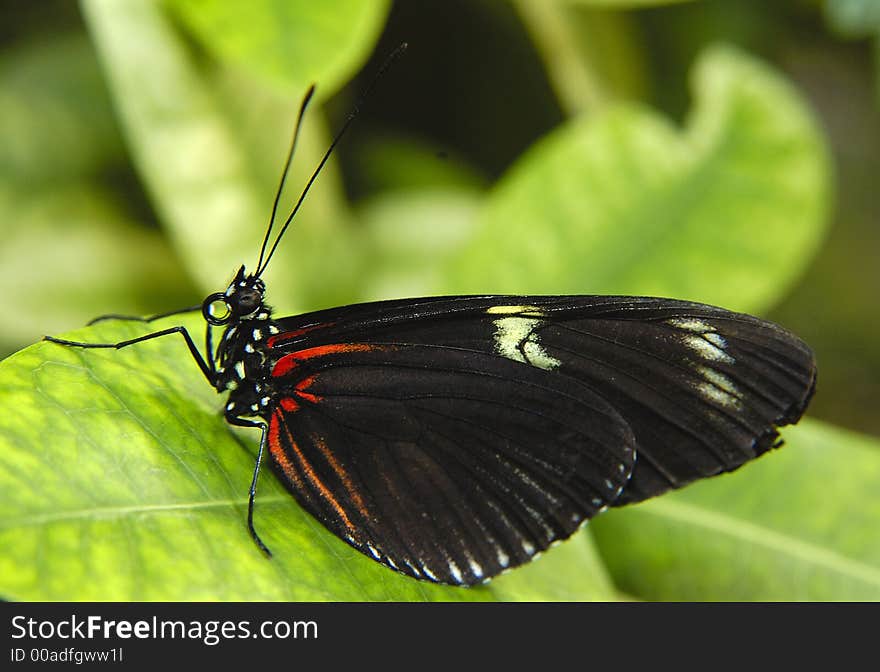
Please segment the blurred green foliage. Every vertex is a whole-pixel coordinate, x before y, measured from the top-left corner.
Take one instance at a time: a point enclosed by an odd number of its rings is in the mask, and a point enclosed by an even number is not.
[[[189,305],[223,286],[240,263],[254,264],[300,97],[309,81],[319,83],[283,201],[290,204],[382,59],[403,39],[411,48],[385,77],[313,190],[267,273],[270,300],[282,314],[373,298],[452,292],[629,293],[677,296],[767,315],[801,334],[818,351],[820,385],[809,420],[786,433],[788,447],[737,472],[636,507],[605,514],[569,543],[477,590],[442,589],[399,577],[353,551],[304,514],[271,476],[262,480],[257,524],[277,555],[271,564],[257,554],[242,524],[255,435],[229,431],[217,412],[221,404],[175,338],[120,352],[77,352],[39,343],[0,362],[0,595],[12,599],[520,599],[828,599],[880,599],[880,443],[829,423],[880,434],[876,290],[880,286],[878,216],[878,17],[869,1],[687,2],[588,0],[363,0],[220,2],[82,0],[81,4],[0,2],[6,21],[0,32],[0,216],[1,350],[10,354],[46,334],[70,330],[102,312],[149,313]],[[106,323],[78,333],[82,339],[113,341],[141,332],[135,325]]]

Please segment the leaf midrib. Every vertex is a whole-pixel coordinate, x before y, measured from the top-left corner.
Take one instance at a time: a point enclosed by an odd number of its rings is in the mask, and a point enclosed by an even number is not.
[[[236,507],[247,506],[248,502],[247,498],[236,498],[219,500],[184,502],[161,504],[142,504],[122,506],[91,507],[83,509],[51,513],[18,516],[10,519],[0,520],[0,530],[7,530],[22,527],[34,527],[69,520],[83,520],[116,517],[123,517],[129,515],[159,513],[170,511],[184,511],[226,507]],[[282,503],[291,499],[281,495],[269,495],[260,497],[260,503]]]

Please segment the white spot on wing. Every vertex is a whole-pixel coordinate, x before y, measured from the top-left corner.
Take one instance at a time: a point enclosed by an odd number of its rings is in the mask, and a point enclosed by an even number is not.
[[[473,559],[469,558],[469,564],[470,568],[475,578],[479,579],[483,577],[484,571],[481,565]]]
[[[529,364],[549,371],[561,365],[561,361],[548,354],[539,341],[535,330],[542,320],[537,318],[516,316],[498,318],[494,321],[495,329],[495,349],[498,354],[512,360]]]
[[[738,408],[741,404],[741,393],[731,379],[724,374],[710,367],[698,366],[697,370],[705,380],[697,383],[696,387],[704,397],[722,406]]]
[[[523,345],[523,350],[525,353],[528,363],[539,368],[547,370],[551,370],[561,365],[561,361],[549,355],[537,341],[537,335],[532,333]]]
[[[701,334],[714,331],[714,327],[710,324],[696,318],[673,318],[666,320],[667,323],[679,329],[697,334]]]
[[[734,358],[725,351],[728,345],[726,339],[718,333],[713,325],[697,318],[682,317],[667,319],[666,323],[685,333],[682,337],[682,342],[704,360],[722,362],[731,364],[735,362]]]
[[[703,334],[703,337],[712,344],[721,349],[727,349],[727,342],[725,338],[721,335],[716,332],[708,332]]]
[[[453,578],[457,583],[461,583],[463,578],[460,570],[454,561],[450,560],[448,564],[449,569],[451,574]]]
[[[486,314],[509,315],[518,315],[528,317],[546,317],[546,314],[538,308],[534,306],[520,305],[516,306],[512,305],[500,305],[491,307],[485,310]]]
[[[701,366],[696,368],[705,379],[725,391],[738,396],[739,390],[730,378],[718,371],[709,367]]]
[[[720,347],[710,342],[702,335],[687,335],[683,337],[683,342],[702,358],[708,361],[716,361],[731,364],[735,362],[734,358],[727,353]]]
[[[733,408],[740,408],[740,400],[736,397],[720,389],[709,383],[703,382],[697,384],[697,388],[704,397],[722,406]]]

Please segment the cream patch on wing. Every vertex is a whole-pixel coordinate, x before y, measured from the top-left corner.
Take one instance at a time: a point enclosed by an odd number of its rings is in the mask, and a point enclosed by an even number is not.
[[[681,332],[679,336],[681,340],[699,359],[690,363],[703,379],[694,385],[704,398],[721,406],[732,408],[741,407],[742,393],[728,376],[705,363],[734,364],[736,360],[727,350],[728,344],[726,339],[718,332],[714,325],[697,318],[687,317],[679,317],[666,320],[667,324],[671,325]]]
[[[493,320],[494,327],[495,351],[500,355],[512,360],[526,363],[541,369],[552,370],[561,365],[561,361],[549,355],[539,340],[537,329],[543,322],[544,315],[538,308],[531,306],[494,306],[486,310],[487,314],[504,316]]]

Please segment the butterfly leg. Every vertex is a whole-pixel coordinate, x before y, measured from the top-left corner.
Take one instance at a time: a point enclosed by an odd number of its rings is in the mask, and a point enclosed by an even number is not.
[[[253,517],[257,482],[262,462],[263,455],[267,440],[267,427],[266,423],[233,416],[227,414],[226,419],[230,424],[242,427],[257,427],[261,429],[261,437],[251,484],[249,492],[247,523],[249,533],[258,547],[268,558],[272,558],[272,553],[260,538],[255,529],[253,523]]]
[[[102,321],[112,320],[129,321],[133,321],[147,323],[163,318],[177,315],[196,311],[201,309],[201,305],[197,305],[181,309],[158,314],[147,317],[118,314],[107,314],[96,317],[89,321],[86,326],[90,326]]]
[[[207,363],[184,326],[176,326],[117,343],[92,343],[72,341],[44,335],[44,340],[66,346],[94,349],[99,348],[109,348],[120,349],[134,344],[175,333],[179,333],[183,336],[192,356],[207,379],[213,386],[216,376],[213,367]]]

